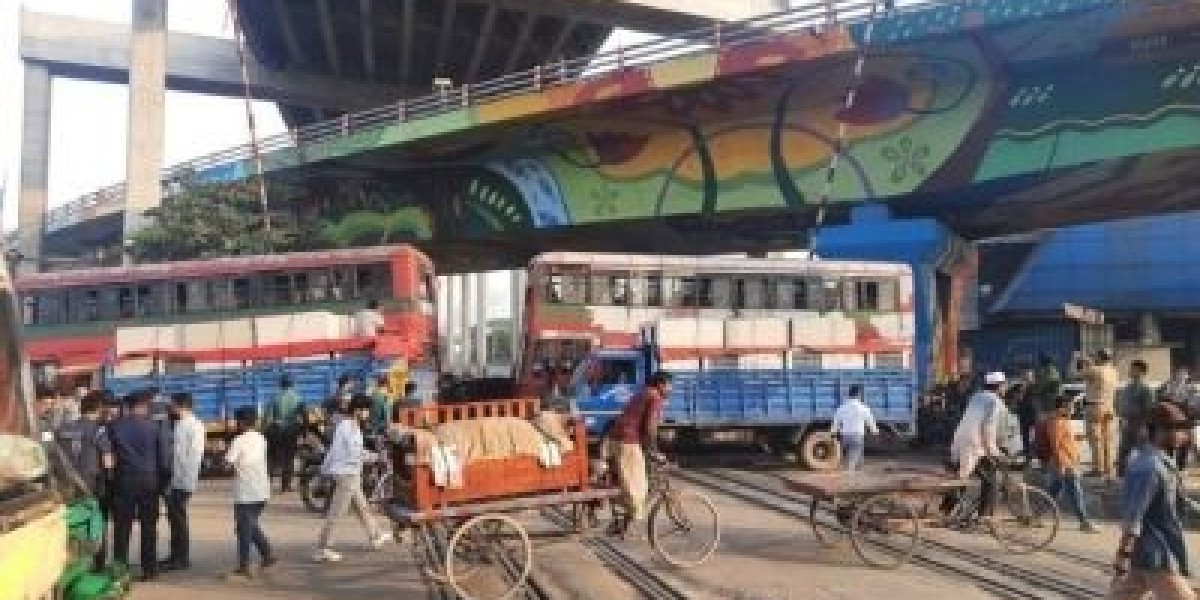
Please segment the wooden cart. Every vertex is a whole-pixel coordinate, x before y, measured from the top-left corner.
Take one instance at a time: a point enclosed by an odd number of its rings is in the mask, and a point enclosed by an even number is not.
[[[437,486],[432,467],[412,460],[412,448],[397,447],[393,460],[398,470],[393,498],[385,506],[386,513],[398,528],[411,530],[423,547],[433,549],[431,577],[449,585],[460,598],[504,600],[519,592],[533,569],[532,541],[523,523],[514,517],[524,512],[569,508],[574,531],[581,532],[589,527],[597,504],[613,500],[620,492],[613,479],[607,476],[594,481],[589,469],[587,435],[581,419],[571,423],[571,449],[563,454],[560,466],[543,467],[534,456],[473,460],[462,467],[461,486]],[[672,490],[667,476],[652,477],[654,503],[647,523],[652,548],[672,566],[695,566],[711,556],[719,536],[719,522],[712,502],[689,490]],[[461,420],[506,416],[530,419],[539,413],[537,400],[512,400],[409,409],[398,417],[403,425],[417,427]],[[695,556],[680,558],[657,542],[660,538],[691,528],[693,521],[709,523],[714,532]],[[485,568],[502,575],[490,578],[491,587],[482,592],[475,589]],[[692,509],[699,504],[704,512]]]
[[[920,548],[922,526],[934,523],[951,527],[964,525],[971,515],[961,515],[956,511],[944,517],[938,506],[944,496],[979,488],[970,481],[957,478],[943,470],[911,468],[907,469],[892,468],[880,473],[806,473],[783,477],[790,489],[811,497],[809,521],[814,534],[821,543],[830,544],[847,537],[855,552],[864,563],[877,568],[897,568],[908,562]],[[1019,483],[1003,487],[998,495],[993,517],[989,521],[989,531],[1009,552],[1031,552],[1043,548],[1053,540],[1058,528],[1058,509],[1041,490]],[[1007,538],[1015,530],[1037,536],[1036,541],[1019,547]],[[1044,522],[1041,513],[1030,516],[1029,497],[1035,495],[1040,504],[1050,503]]]

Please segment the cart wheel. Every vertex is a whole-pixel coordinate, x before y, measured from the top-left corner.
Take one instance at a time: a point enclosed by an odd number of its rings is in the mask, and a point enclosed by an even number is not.
[[[649,511],[648,522],[648,535],[651,546],[662,559],[673,566],[683,568],[695,567],[707,561],[715,551],[720,537],[720,517],[715,505],[708,496],[691,490],[671,490],[657,498]]]
[[[598,518],[596,514],[599,507],[594,502],[580,502],[572,505],[572,520],[574,533],[581,535],[586,533],[595,528],[598,523]]]
[[[917,550],[920,540],[920,521],[914,508],[908,503],[899,501],[892,495],[882,494],[869,497],[859,504],[851,519],[849,537],[856,554],[869,566],[886,569],[894,569],[906,564]]]
[[[1029,554],[1047,547],[1056,537],[1060,523],[1060,517],[1057,505],[1051,496],[1041,489],[1020,482],[1001,491],[989,526],[992,534],[1008,552],[1018,554]]]
[[[828,547],[834,546],[843,542],[847,534],[848,515],[844,511],[848,509],[852,511],[853,507],[848,505],[840,506],[835,500],[825,499],[814,496],[810,502],[809,521],[814,535],[819,542]],[[818,517],[827,512],[836,519],[834,523],[821,522]]]
[[[445,559],[445,579],[462,600],[506,600],[522,589],[532,570],[532,546],[526,529],[515,519],[503,514],[484,514],[473,517],[455,529],[446,548]],[[474,590],[467,589],[468,582]]]

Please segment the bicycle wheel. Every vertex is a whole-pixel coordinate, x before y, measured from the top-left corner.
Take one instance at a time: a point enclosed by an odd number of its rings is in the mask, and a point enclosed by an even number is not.
[[[906,564],[917,550],[920,540],[920,520],[916,509],[909,503],[900,501],[892,495],[882,494],[869,497],[860,502],[851,519],[849,535],[852,546],[859,557],[869,566],[884,569],[894,569]]]
[[[826,546],[834,546],[843,542],[848,531],[844,525],[848,520],[845,516],[845,507],[839,506],[836,500],[819,498],[814,496],[811,500],[809,514],[809,523],[814,535],[819,542]],[[833,517],[834,522],[822,522],[818,517]]]
[[[680,568],[689,568],[702,564],[710,558],[715,551],[720,537],[720,519],[718,511],[710,498],[703,494],[689,490],[672,490],[657,497],[648,515],[648,536],[652,549],[667,563]]]
[[[1006,551],[1017,554],[1033,553],[1046,547],[1055,539],[1060,525],[1060,517],[1057,505],[1051,496],[1041,489],[1022,483],[1018,483],[1001,488],[990,526],[991,533]]]
[[[483,514],[471,518],[456,528],[448,543],[445,553],[445,580],[462,600],[507,600],[522,589],[532,570],[532,546],[526,529],[513,518],[502,514]]]
[[[301,497],[305,506],[309,511],[323,515],[327,512],[332,495],[334,484],[330,478],[318,475],[313,475],[300,480]]]

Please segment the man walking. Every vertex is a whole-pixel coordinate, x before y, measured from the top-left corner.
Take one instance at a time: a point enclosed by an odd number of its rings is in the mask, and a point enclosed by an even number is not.
[[[1112,600],[1143,600],[1151,593],[1156,600],[1195,600],[1196,595],[1188,579],[1190,572],[1181,511],[1194,508],[1185,494],[1182,479],[1171,455],[1177,448],[1188,443],[1192,424],[1185,413],[1177,405],[1161,402],[1149,411],[1144,422],[1147,438],[1127,468],[1123,491],[1122,534],[1113,564],[1116,575],[1109,596]]]
[[[626,513],[624,520],[614,520],[610,533],[618,535],[625,535],[633,521],[643,519],[646,515],[648,492],[648,476],[646,454],[658,463],[664,460],[658,449],[658,428],[661,418],[661,412],[670,393],[670,376],[663,371],[650,376],[643,391],[628,401],[622,412],[610,426],[610,439],[613,444],[619,482]]]
[[[1130,366],[1130,381],[1119,393],[1117,407],[1122,423],[1122,431],[1118,450],[1116,470],[1119,476],[1123,475],[1127,460],[1132,451],[1146,440],[1146,425],[1147,419],[1156,403],[1153,392],[1145,381],[1149,366],[1143,360],[1134,360]]]
[[[110,427],[111,459],[115,468],[114,488],[114,559],[119,563],[128,564],[129,544],[135,516],[139,522],[141,577],[143,581],[154,580],[158,576],[157,545],[157,523],[159,516],[160,483],[168,478],[170,449],[159,425],[151,419],[150,411],[154,393],[137,392],[129,396],[127,414],[116,420]]]
[[[98,548],[94,556],[93,563],[95,569],[103,569],[106,563],[107,525],[111,504],[109,497],[108,471],[112,468],[112,451],[106,427],[101,418],[101,412],[106,398],[102,392],[91,391],[80,400],[80,418],[59,427],[55,437],[70,459],[73,466],[98,502],[103,523]]]
[[[169,557],[160,564],[160,571],[185,570],[190,568],[190,540],[187,507],[190,498],[197,488],[205,445],[205,427],[194,415],[192,396],[186,392],[172,395],[170,409],[175,424],[173,439],[173,453],[170,484],[166,494],[166,510],[170,531]]]
[[[1116,477],[1115,454],[1117,444],[1115,404],[1119,375],[1112,363],[1112,356],[1107,350],[1101,349],[1095,353],[1095,360],[1092,365],[1081,360],[1082,373],[1085,384],[1086,433],[1097,475],[1110,482]]]
[[[1175,370],[1173,377],[1159,388],[1158,395],[1160,401],[1176,403],[1187,415],[1192,416],[1199,408],[1200,399],[1197,395],[1196,390],[1190,378],[1190,371],[1185,367],[1180,367]],[[1192,451],[1191,445],[1184,445],[1178,449],[1175,457],[1179,470],[1186,471]]]
[[[852,384],[848,390],[847,398],[833,415],[832,432],[840,441],[843,451],[845,469],[848,473],[858,471],[862,465],[866,433],[877,434],[878,429],[871,410],[862,400],[862,385]]]
[[[334,486],[325,521],[320,533],[314,558],[315,562],[339,562],[342,556],[328,547],[333,528],[349,510],[353,510],[367,534],[372,547],[378,549],[392,539],[391,533],[378,529],[372,517],[369,506],[363,492],[362,475],[365,464],[370,457],[364,446],[363,426],[368,423],[371,413],[371,399],[362,395],[352,398],[347,416],[338,421],[321,469],[321,474],[332,479]]]
[[[257,415],[254,407],[241,407],[234,413],[238,432],[226,453],[225,460],[234,470],[233,496],[234,506],[235,532],[237,543],[238,565],[230,574],[229,578],[252,578],[255,574],[251,562],[251,550],[257,548],[263,569],[269,568],[277,562],[270,543],[261,528],[259,521],[270,495],[271,486],[267,457],[267,442],[263,435],[256,430]]]
[[[1058,411],[1055,417],[1047,421],[1044,429],[1047,440],[1049,462],[1048,469],[1050,483],[1048,491],[1056,500],[1065,495],[1078,516],[1081,531],[1087,533],[1099,533],[1088,517],[1080,479],[1079,464],[1079,450],[1071,424],[1071,420],[1075,404],[1074,398],[1066,395],[1060,398]]]
[[[265,417],[269,460],[272,471],[278,470],[280,474],[281,492],[286,493],[290,492],[295,468],[295,459],[301,424],[301,411],[300,400],[291,378],[285,375],[280,378],[280,392],[267,406]]]

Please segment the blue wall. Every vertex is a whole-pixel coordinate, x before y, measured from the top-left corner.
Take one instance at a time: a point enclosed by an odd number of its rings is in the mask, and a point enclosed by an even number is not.
[[[1064,302],[1105,310],[1194,310],[1200,308],[1200,213],[1192,212],[1073,227],[1054,232],[1034,252],[1026,269],[1020,271],[1013,283],[1014,289],[1002,305],[993,307],[999,311],[1059,310]]]

